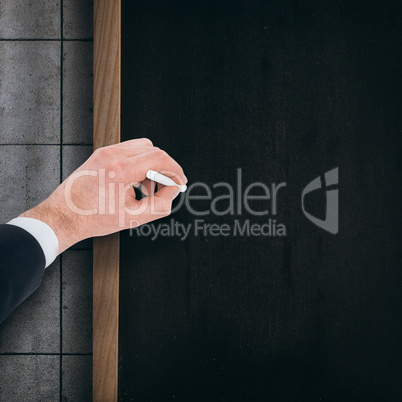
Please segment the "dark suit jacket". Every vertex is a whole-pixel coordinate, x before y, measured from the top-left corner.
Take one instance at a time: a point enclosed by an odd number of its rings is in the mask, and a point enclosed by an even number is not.
[[[37,289],[41,282],[45,267],[45,255],[38,241],[29,233],[20,227],[4,224],[0,224],[0,254],[2,257],[0,261],[0,323],[20,304],[31,294]]]

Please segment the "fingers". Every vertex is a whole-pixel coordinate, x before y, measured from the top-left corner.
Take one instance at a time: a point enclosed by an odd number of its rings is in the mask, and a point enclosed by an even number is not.
[[[136,139],[98,149],[86,163],[86,169],[95,165],[98,169],[100,165],[109,171],[113,171],[118,174],[121,181],[125,183],[144,182],[145,194],[146,193],[153,194],[155,186],[148,181],[144,181],[148,170],[155,170],[173,179],[179,185],[187,184],[187,179],[180,165],[170,156],[164,151],[154,146],[149,139],[143,138],[141,139]]]
[[[158,171],[172,178],[177,184],[181,185],[187,183],[187,179],[180,165],[170,156],[166,152],[154,147],[154,150],[131,157],[127,159],[128,167],[128,171],[132,172],[132,181],[143,181],[146,177],[147,171],[151,169]]]
[[[179,193],[179,189],[172,186],[167,186],[160,190],[159,190],[152,196],[146,197],[137,202],[130,194],[130,197],[126,199],[126,204],[128,208],[126,212],[132,211],[132,213],[127,213],[126,218],[126,227],[130,228],[144,224],[169,215],[172,207],[172,203]]]
[[[99,158],[99,161],[105,163],[112,160],[128,158],[134,156],[144,153],[153,151],[155,148],[152,146],[143,145],[129,146],[119,146],[122,144],[117,144],[108,146],[97,149],[94,154],[93,154],[95,158]]]
[[[95,169],[104,168],[110,170],[119,171],[124,164],[124,160],[131,157],[145,153],[150,152],[155,148],[151,147],[153,146],[141,145],[130,147],[121,147],[119,143],[114,145],[98,148],[91,156],[82,166],[87,169]]]
[[[130,147],[142,146],[153,147],[153,144],[151,140],[147,138],[140,138],[138,139],[134,139],[118,143],[112,146],[119,148]]]
[[[152,152],[155,148],[150,146],[137,146],[133,147],[118,147],[115,151],[117,156],[121,158],[127,158],[148,152]]]
[[[155,190],[155,182],[150,180],[147,178],[142,182],[141,186],[141,190],[146,196],[150,196],[154,194]]]
[[[165,213],[170,214],[173,200],[180,194],[180,190],[177,188],[173,186],[166,186],[158,190],[151,199],[154,198],[154,199],[157,211],[159,206],[161,210],[161,211]]]

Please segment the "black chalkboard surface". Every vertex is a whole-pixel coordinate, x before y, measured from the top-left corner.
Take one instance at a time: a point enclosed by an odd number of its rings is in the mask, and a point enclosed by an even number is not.
[[[400,1],[346,0],[164,0],[122,1],[122,138],[147,137],[181,163],[192,187],[174,202],[177,207],[171,216],[121,236],[119,368],[119,399],[138,401],[402,401],[402,288],[401,241],[402,25]]]

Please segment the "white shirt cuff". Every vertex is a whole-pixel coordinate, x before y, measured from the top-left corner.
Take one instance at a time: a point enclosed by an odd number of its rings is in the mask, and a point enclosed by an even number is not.
[[[53,230],[45,223],[39,220],[31,218],[25,217],[19,217],[13,219],[6,224],[8,224],[20,227],[28,232],[37,240],[41,247],[44,253],[46,261],[46,268],[55,260],[58,255],[59,247],[58,240]]]

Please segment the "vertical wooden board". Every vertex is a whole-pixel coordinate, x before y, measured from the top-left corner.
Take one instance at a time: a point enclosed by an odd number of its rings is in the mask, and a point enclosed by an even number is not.
[[[121,84],[121,4],[120,0],[95,0],[94,5],[94,149],[116,143],[120,141]]]
[[[114,234],[106,237],[94,239],[93,250],[94,255],[93,282],[93,401],[117,401],[118,367],[118,334],[119,300],[119,234]],[[121,27],[120,23],[121,15],[121,7],[120,0],[94,0],[94,149],[120,142],[120,101]]]
[[[122,138],[146,136],[180,162],[191,184],[201,181],[211,187],[222,180],[237,188],[237,168],[242,168],[242,196],[250,183],[287,183],[278,196],[278,214],[273,216],[270,202],[254,200],[250,205],[257,209],[270,208],[268,217],[251,216],[237,199],[235,214],[196,216],[184,206],[169,218],[154,223],[140,235],[121,234],[120,337],[119,399],[145,401],[298,401],[401,400],[402,297],[400,261],[401,189],[401,53],[400,8],[395,0],[379,1],[193,0],[123,0],[122,103]],[[301,210],[301,191],[310,181],[339,166],[339,188],[339,233],[334,236],[308,221]],[[233,227],[235,220],[263,224],[270,217],[286,225],[287,237],[194,235],[194,220]],[[172,222],[193,226],[189,237],[160,235],[152,241],[151,228],[172,228]],[[305,201],[307,210],[324,219],[326,195],[324,187]],[[190,203],[199,211],[209,211],[211,200]],[[223,187],[213,189],[213,198],[228,194]],[[224,210],[228,202],[222,201],[218,208]],[[206,195],[200,189],[191,194]],[[244,212],[236,212],[240,203]]]
[[[118,370],[118,339],[119,283],[119,234],[115,234],[108,236],[94,239],[94,250],[93,297],[93,401],[113,401],[117,399]]]

